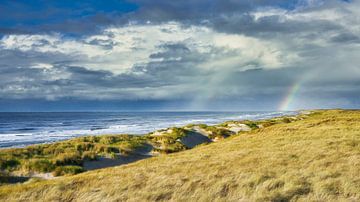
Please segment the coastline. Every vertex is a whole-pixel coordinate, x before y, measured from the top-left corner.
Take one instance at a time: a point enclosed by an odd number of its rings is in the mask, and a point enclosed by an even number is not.
[[[215,143],[200,145],[182,152],[176,152],[142,160],[122,166],[111,167],[82,173],[72,176],[60,177],[50,180],[32,179],[24,183],[0,186],[0,199],[10,201],[30,200],[35,201],[99,201],[103,200],[116,201],[185,201],[189,200],[202,201],[216,200],[245,201],[358,201],[360,197],[359,151],[360,139],[359,133],[360,127],[360,110],[319,110],[309,114],[298,115],[298,119],[286,119],[263,122],[264,127],[233,135]]]
[[[156,130],[172,127],[182,127],[188,124],[201,124],[214,125],[231,120],[240,120],[247,119],[254,120],[294,114],[291,112],[267,111],[231,112],[190,112],[97,112],[89,112],[47,113],[43,112],[39,113],[32,112],[20,113],[0,113],[0,148],[20,148],[36,144],[51,143],[62,141],[83,136],[91,136],[117,134],[121,134],[142,135],[150,133]]]
[[[0,160],[3,175],[14,177],[20,177],[50,179],[58,176],[67,175],[72,175],[87,171],[127,164],[140,160],[156,156],[188,150],[200,145],[220,141],[228,137],[246,133],[276,124],[283,123],[288,123],[305,118],[310,114],[299,111],[296,115],[276,117],[270,119],[248,120],[228,121],[218,124],[209,126],[205,124],[191,124],[181,127],[173,127],[165,129],[157,130],[142,136],[122,134],[118,135],[109,135],[87,136],[73,138],[68,140],[51,143],[30,145],[22,148],[6,148],[0,149]]]

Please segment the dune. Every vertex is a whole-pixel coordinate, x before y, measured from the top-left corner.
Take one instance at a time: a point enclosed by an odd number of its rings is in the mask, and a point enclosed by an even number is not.
[[[180,138],[180,142],[185,145],[185,146],[189,148],[193,148],[198,145],[206,143],[209,143],[213,141],[208,137],[200,133],[193,131],[189,131],[184,137]]]
[[[88,171],[93,170],[122,165],[127,164],[144,159],[149,158],[154,156],[151,152],[151,151],[153,147],[151,145],[147,144],[142,147],[137,148],[133,150],[130,154],[127,155],[117,154],[113,157],[115,158],[105,157],[100,157],[95,161],[86,160],[83,164],[83,168]]]
[[[91,171],[68,177],[61,177],[51,180],[14,185],[0,186],[0,200],[5,201],[153,201],[360,201],[360,111],[328,110],[313,113],[302,117],[296,121],[288,121],[267,126],[268,122],[262,122],[266,127],[232,136],[222,141],[198,146],[190,150],[146,159],[120,166]]]

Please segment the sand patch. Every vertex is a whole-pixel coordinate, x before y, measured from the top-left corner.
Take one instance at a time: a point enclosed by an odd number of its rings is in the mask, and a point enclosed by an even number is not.
[[[152,157],[152,155],[143,155],[135,154],[131,154],[126,156],[120,155],[116,155],[116,157],[115,158],[101,157],[94,161],[85,161],[83,165],[83,168],[86,170],[92,170],[110,167],[118,166],[131,163],[136,161]]]
[[[134,162],[140,160],[152,157],[154,155],[150,152],[152,152],[153,146],[149,144],[145,144],[144,146],[134,149],[131,153],[127,155],[117,154],[116,153],[115,158],[103,157],[99,157],[97,160],[93,161],[85,161],[83,164],[83,168],[86,170],[92,170],[104,168],[109,167],[118,166]]]
[[[240,123],[232,123],[227,125],[229,126],[226,128],[225,129],[229,130],[235,133],[237,133],[243,131],[251,131],[251,129],[248,125]]]
[[[211,139],[204,135],[200,133],[193,131],[189,131],[185,137],[180,138],[180,142],[186,146],[188,148],[192,148],[196,146],[201,144],[206,143],[212,142]]]

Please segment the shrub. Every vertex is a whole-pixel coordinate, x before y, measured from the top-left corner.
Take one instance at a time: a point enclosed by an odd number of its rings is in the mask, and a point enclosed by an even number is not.
[[[55,176],[70,175],[74,175],[82,172],[85,170],[82,167],[78,166],[58,166],[60,167],[56,167],[56,169],[51,173]]]
[[[213,132],[211,133],[213,134],[209,134],[209,138],[212,139],[217,138],[215,137],[224,138],[228,137],[233,133],[230,131],[222,128],[210,127],[209,127],[209,131]]]
[[[32,156],[39,155],[41,155],[43,150],[43,149],[38,146],[30,146],[27,148],[28,152],[32,154]]]
[[[286,123],[291,123],[291,119],[286,117],[284,119],[283,117],[283,122]]]
[[[14,159],[0,159],[0,168],[3,170],[11,170],[15,168],[19,165],[20,165],[20,162],[18,160]]]
[[[120,149],[116,147],[112,147],[105,145],[103,145],[99,144],[95,146],[95,152],[98,153],[105,153],[105,154],[114,152],[115,153],[119,153],[120,151]]]
[[[188,124],[184,127],[189,128],[196,126],[196,124]]]
[[[44,173],[45,172],[49,172],[53,171],[55,166],[54,165],[52,162],[46,159],[41,159],[39,160],[33,160],[31,161],[26,165],[25,166],[28,170],[40,172]]]
[[[245,124],[251,128],[252,130],[257,129],[259,128],[257,124],[255,122],[251,121],[245,121],[245,123],[243,124]]]
[[[94,136],[86,136],[88,137],[84,137],[79,140],[83,140],[81,141],[85,142],[95,143],[99,142],[100,137]]]
[[[81,152],[92,150],[94,148],[94,144],[90,143],[86,143],[87,142],[83,143],[79,143],[75,145],[75,150]]]
[[[207,129],[205,128],[210,127],[205,124],[199,124],[198,126],[203,129]]]
[[[164,149],[163,149],[159,152],[166,153],[172,153],[181,151],[186,150],[186,146],[177,141],[173,143],[165,146]]]
[[[219,128],[214,126],[208,126],[204,124],[203,124],[202,128],[209,132],[212,132],[207,136],[211,139],[213,139],[217,137],[221,138],[225,138],[228,137],[233,134],[233,132],[229,130],[223,128]]]
[[[105,136],[101,137],[101,138],[99,142],[103,144],[108,144],[106,145],[112,144],[116,142],[116,138],[113,136]]]
[[[97,156],[95,152],[93,151],[85,151],[82,155],[82,159],[85,160],[96,160],[97,158]]]
[[[112,159],[116,159],[116,154],[113,152],[112,152],[108,154],[107,157]]]
[[[80,165],[82,164],[82,160],[81,156],[77,153],[73,152],[75,153],[66,153],[58,155],[55,160],[55,164],[58,165]]]

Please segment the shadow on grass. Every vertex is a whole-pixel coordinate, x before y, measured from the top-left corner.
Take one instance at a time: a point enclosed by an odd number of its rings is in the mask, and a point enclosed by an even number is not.
[[[3,184],[11,184],[22,183],[27,181],[32,178],[31,177],[15,176],[1,176],[0,179],[0,183]]]
[[[150,153],[153,149],[152,145],[148,144],[146,144],[141,147],[134,149],[131,154],[125,155],[117,155],[113,158],[101,157],[94,161],[85,161],[83,164],[83,168],[88,171],[98,169],[110,167],[123,165],[138,161],[144,159],[152,157]]]
[[[136,161],[152,157],[151,155],[146,155],[134,154],[130,154],[132,155],[124,156],[118,156],[115,158],[111,158],[101,157],[98,159],[94,161],[85,161],[83,165],[83,168],[88,171],[90,170],[94,170],[104,168],[118,166],[131,163]]]
[[[197,132],[193,131],[188,131],[186,136],[181,138],[181,142],[188,148],[193,148],[198,145],[205,143],[209,143],[212,141],[209,138]]]

